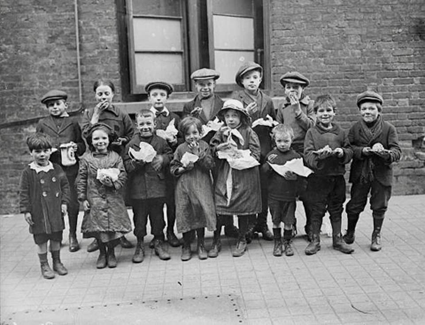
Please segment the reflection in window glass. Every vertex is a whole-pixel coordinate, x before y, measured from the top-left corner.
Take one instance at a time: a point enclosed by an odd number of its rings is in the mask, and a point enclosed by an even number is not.
[[[214,33],[214,47],[217,49],[233,49],[254,50],[254,18],[244,18],[213,15]]]
[[[146,84],[154,80],[163,80],[173,84],[180,84],[184,82],[182,70],[183,62],[181,54],[157,54],[159,53],[151,54],[139,54],[135,53],[136,77],[136,84]]]
[[[235,83],[235,77],[236,73],[242,64],[246,61],[254,61],[254,52],[232,51],[215,51],[215,69],[220,72],[221,76],[217,81],[218,84],[224,83],[231,84]]]

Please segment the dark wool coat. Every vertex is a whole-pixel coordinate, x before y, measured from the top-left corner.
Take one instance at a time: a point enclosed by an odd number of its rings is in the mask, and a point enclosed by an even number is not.
[[[124,157],[124,164],[128,174],[127,192],[129,197],[132,199],[143,199],[162,198],[166,197],[166,181],[165,176],[173,155],[172,151],[167,142],[167,141],[155,135],[148,139],[141,137],[139,132],[137,132],[126,147]],[[161,155],[163,159],[163,164],[162,169],[158,172],[154,170],[151,163],[139,164],[132,160],[128,153],[130,148],[132,148],[137,151],[141,150],[139,146],[142,141],[150,144],[154,148],[158,155]]]
[[[197,107],[201,107],[201,100],[199,96],[198,94],[192,101],[191,101],[184,104],[182,118],[184,118],[188,116],[193,116],[197,118],[201,121],[202,124],[206,124],[209,120],[214,120],[217,114],[223,106],[224,102],[220,97],[214,94],[213,97],[213,106],[212,110],[210,114],[210,118],[208,119],[203,111],[199,114],[195,116],[190,114],[193,109]]]
[[[85,211],[81,229],[82,233],[103,232],[127,232],[131,231],[131,224],[124,201],[122,192],[127,176],[122,159],[114,150],[104,154],[88,152],[81,157],[79,175],[77,181],[77,188],[78,198],[80,202],[88,200],[90,207],[90,211]],[[118,168],[120,172],[118,180],[114,182],[114,187],[109,187],[101,184],[97,177],[97,169]]]
[[[316,176],[330,176],[345,175],[345,164],[349,163],[353,156],[353,153],[350,146],[346,132],[337,124],[333,123],[332,129],[328,130],[325,129],[319,124],[307,131],[305,141],[304,158],[306,163],[314,172]],[[331,156],[324,159],[318,159],[319,155],[313,152],[325,147],[327,144],[331,149],[342,148],[344,153],[343,157],[339,158],[336,156]]]
[[[23,213],[27,212],[31,213],[34,225],[29,228],[31,234],[49,234],[64,230],[64,221],[61,209],[62,204],[69,204],[69,198],[70,190],[66,175],[58,164],[53,164],[53,169],[47,172],[41,171],[38,173],[28,165],[22,173],[20,184],[20,212]]]
[[[401,151],[398,140],[396,129],[393,125],[383,120],[383,126],[381,134],[377,135],[369,144],[362,132],[361,121],[357,121],[350,129],[348,135],[348,139],[354,152],[353,161],[351,167],[349,182],[355,183],[360,181],[361,173],[363,166],[366,162],[365,156],[363,156],[362,151],[364,147],[371,147],[376,143],[381,143],[385,149],[390,150],[388,161],[375,155],[371,157],[374,166],[372,171],[375,179],[385,186],[391,186],[393,181],[393,174],[392,163],[398,161],[401,156]]]

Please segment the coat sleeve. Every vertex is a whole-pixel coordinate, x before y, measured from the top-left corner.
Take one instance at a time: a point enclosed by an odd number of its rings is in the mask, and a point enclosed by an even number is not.
[[[127,113],[122,112],[123,116],[124,134],[125,135],[124,138],[126,139],[126,143],[128,143],[132,138],[134,134],[134,128],[131,119]]]
[[[249,137],[249,148],[252,156],[258,161],[260,161],[261,150],[260,147],[260,142],[258,137],[256,133],[251,129],[250,128]]]
[[[43,124],[39,121],[36,126],[36,132],[44,133],[44,131]]]
[[[142,168],[145,165],[143,164],[138,164],[132,159],[131,158],[128,153],[131,146],[131,143],[128,143],[125,147],[124,155],[123,156],[123,160],[124,166],[128,174],[133,172],[134,170]]]
[[[19,195],[20,193],[20,211],[21,213],[30,212],[33,210],[32,209],[30,197],[30,179],[29,181],[30,176],[28,170],[26,169],[22,172],[21,176],[20,183]]]
[[[83,155],[86,149],[86,145],[84,139],[83,141],[82,132],[79,124],[75,121],[74,124],[74,130],[75,138],[77,146],[77,150],[76,154],[79,156]]]
[[[115,167],[119,169],[120,171],[119,175],[117,180],[113,182],[115,189],[119,190],[119,189],[123,188],[127,179],[127,173],[125,169],[123,161],[121,157],[118,157],[118,160]]]
[[[215,156],[217,150],[216,148],[219,144],[223,143],[222,134],[222,128],[220,128],[211,139],[209,144],[210,146],[212,155]]]
[[[283,107],[281,106],[279,107],[278,107],[276,115],[276,121],[280,124],[284,124],[283,111],[282,113]]]
[[[76,184],[78,200],[83,201],[87,199],[87,194],[88,174],[88,164],[86,160],[82,159],[80,162],[79,167],[79,171]]]
[[[178,177],[181,175],[176,174],[177,169],[181,167],[182,167],[181,159],[182,157],[181,147],[179,146],[174,153],[174,156],[171,162],[170,163],[170,172],[173,176]]]
[[[203,152],[201,156],[202,158],[199,159],[197,163],[203,169],[209,171],[207,170],[212,170],[215,166],[214,159],[211,152],[211,149],[210,149],[207,144],[206,146],[202,148]]]
[[[353,151],[350,145],[348,138],[347,132],[344,129],[343,134],[343,145],[342,147],[344,154],[342,158],[340,158],[340,164],[342,164],[344,165],[350,162],[353,157]]]
[[[163,146],[163,151],[162,155],[163,159],[163,168],[167,168],[173,158],[173,152],[171,148],[167,142],[165,140]]]
[[[91,126],[91,121],[90,123],[93,113],[93,109],[86,109],[82,117],[81,124],[82,136],[86,139],[88,135],[88,132]]]
[[[356,125],[358,124],[354,124],[349,130],[348,135],[348,140],[350,144],[351,148],[353,152],[353,157],[358,160],[363,160],[364,158],[362,151],[364,147],[365,146],[359,146],[358,144],[356,133]]]
[[[271,117],[272,117],[273,120],[276,120],[276,112],[273,101],[271,98],[268,98],[267,110],[267,114]]]
[[[394,162],[399,161],[401,157],[401,149],[398,142],[398,137],[396,129],[393,125],[389,124],[389,128],[387,140],[388,142],[388,148],[386,148],[386,149],[390,150],[388,159],[386,159],[385,164],[390,164]]]
[[[308,167],[312,168],[313,169],[319,169],[319,162],[318,155],[313,153],[316,149],[314,145],[314,141],[313,136],[312,129],[309,129],[306,134],[305,140],[304,143],[304,159]]]
[[[69,206],[70,204],[71,199],[70,195],[70,186],[67,178],[65,173],[60,166],[58,166],[59,170],[60,179],[60,183],[62,195],[61,203],[66,205]]]
[[[313,105],[314,107],[314,101],[310,100],[305,113],[303,112],[299,115],[295,117],[296,120],[300,126],[302,128],[306,131],[310,128],[315,125],[315,117],[314,110]]]

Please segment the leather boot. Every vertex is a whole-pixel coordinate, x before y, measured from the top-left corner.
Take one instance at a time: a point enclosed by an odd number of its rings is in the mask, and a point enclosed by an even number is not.
[[[374,229],[372,234],[371,247],[370,246],[371,251],[380,251],[382,247],[381,244],[381,234],[380,236],[382,225],[384,220],[384,216],[375,217],[375,215],[373,215],[373,221]]]
[[[55,278],[55,275],[52,269],[51,269],[47,259],[47,253],[43,253],[45,254],[38,254],[40,262],[41,272],[42,276],[46,279],[51,279]]]
[[[319,234],[315,233],[312,236],[312,240],[308,245],[305,250],[305,254],[308,255],[313,255],[317,253],[321,248],[320,243],[320,238]]]
[[[181,241],[177,238],[172,229],[167,229],[167,240],[170,246],[174,247],[178,247],[182,245]]]
[[[51,252],[53,261],[53,270],[57,272],[59,275],[63,276],[67,274],[68,274],[68,272],[64,265],[62,263],[60,259],[60,250],[56,250],[58,251],[53,251]]]
[[[208,257],[210,258],[214,258],[218,257],[219,253],[221,250],[221,239],[220,241],[221,226],[217,226],[217,230],[215,231],[214,232],[213,238],[213,242],[211,247],[208,253]]]
[[[274,238],[274,242],[273,255],[277,257],[283,256],[282,255],[282,243],[281,232],[281,228],[273,228]]]
[[[292,230],[288,230],[284,229],[284,247],[285,255],[288,256],[292,256],[295,254],[291,245],[292,241]]]
[[[76,235],[75,233],[70,233],[69,236],[69,251],[71,252],[75,252],[79,250],[80,248],[79,244],[77,240]]]
[[[354,243],[355,239],[355,229],[359,218],[359,214],[348,214],[347,216],[347,220],[348,224],[347,227],[347,231],[345,235],[343,237],[344,241],[348,244],[350,244]]]
[[[123,235],[120,239],[120,244],[122,248],[124,248],[129,249],[134,247],[134,245],[124,236]]]
[[[188,231],[190,232],[183,233],[183,241],[181,259],[183,261],[188,261],[190,260],[192,256],[191,249],[191,237],[192,237],[194,233],[193,231]]]
[[[308,242],[311,242],[312,240],[312,231],[311,226],[310,224],[306,224],[304,228],[306,234],[306,238]]]
[[[239,257],[243,256],[247,248],[247,242],[245,236],[243,236],[239,238],[235,248],[231,255],[234,257]]]
[[[107,263],[109,268],[115,268],[117,265],[117,260],[115,254],[115,244],[113,243],[108,243],[107,249],[108,247],[107,258]]]
[[[154,243],[154,250],[156,255],[162,260],[168,260],[171,258],[170,254],[166,251],[164,240],[161,238],[157,238]]]
[[[144,259],[145,255],[144,246],[144,242],[143,238],[138,238],[138,240],[136,246],[135,252],[133,256],[132,261],[134,263],[142,263]]]
[[[97,260],[96,266],[98,269],[102,269],[106,267],[107,263],[106,252],[106,247],[104,243],[101,243],[100,240],[98,244],[99,252],[99,256]]]
[[[87,252],[93,252],[99,249],[98,243],[96,239],[94,239],[87,247]]]
[[[334,249],[346,254],[350,254],[355,251],[354,250],[354,249],[349,246],[343,239],[341,235],[342,234],[336,234],[334,235],[333,236],[333,247]]]
[[[204,229],[201,229],[197,231],[198,237],[197,249],[198,257],[200,260],[204,260],[208,258],[207,252],[204,245],[204,233],[205,233]]]
[[[263,225],[259,225],[254,228],[254,231],[262,234],[262,238],[267,241],[272,241],[274,238],[274,236],[270,231],[267,225],[268,224],[261,224]]]

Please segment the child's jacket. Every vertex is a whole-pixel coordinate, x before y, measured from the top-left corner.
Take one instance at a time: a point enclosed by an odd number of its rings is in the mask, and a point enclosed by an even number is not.
[[[385,186],[391,186],[393,181],[393,176],[392,163],[398,161],[401,156],[401,150],[398,143],[398,138],[396,128],[391,124],[385,121],[379,115],[377,122],[370,129],[363,120],[357,122],[349,129],[348,138],[354,153],[353,161],[351,167],[349,182],[353,183],[364,182],[369,182],[375,179]],[[371,147],[376,143],[381,143],[385,149],[389,150],[389,154],[387,159],[382,158],[374,154],[367,156],[363,155],[362,151],[364,147]]]
[[[126,147],[124,157],[124,164],[128,174],[127,193],[131,199],[140,199],[163,198],[166,196],[166,181],[165,176],[173,154],[171,149],[165,140],[155,134],[150,138],[142,138],[138,131],[133,137]],[[139,151],[140,149],[140,142],[145,142],[150,144],[154,148],[158,155],[161,155],[163,159],[163,164],[162,169],[158,172],[154,170],[151,163],[139,164],[132,160],[128,153],[130,148]]]
[[[305,141],[304,158],[306,163],[314,172],[316,176],[330,176],[345,175],[345,164],[349,163],[353,155],[346,133],[338,124],[333,123],[333,127],[329,130],[325,129],[319,124],[308,130],[306,136]],[[323,148],[328,145],[331,149],[342,148],[344,153],[344,154],[340,159],[335,155],[323,159],[319,159],[319,155],[314,152]]]
[[[209,119],[203,110],[199,115],[195,116],[194,117],[198,118],[201,122],[202,124],[206,124],[208,121],[213,120],[216,116],[217,114],[223,106],[224,102],[220,97],[214,94],[213,97],[213,105],[212,110],[209,115]],[[201,107],[201,100],[199,96],[200,95],[196,95],[194,99],[191,101],[184,104],[183,113],[182,117],[184,118],[188,116],[193,116],[189,113],[191,113],[193,109],[197,107]]]
[[[70,195],[70,188],[65,174],[60,166],[56,164],[51,164],[51,169],[47,171],[40,171],[33,162],[23,170],[20,183],[20,213],[30,212],[34,225],[30,227],[30,233],[35,234],[49,234],[64,230],[64,220],[62,215],[61,206],[63,204],[69,205]]]

